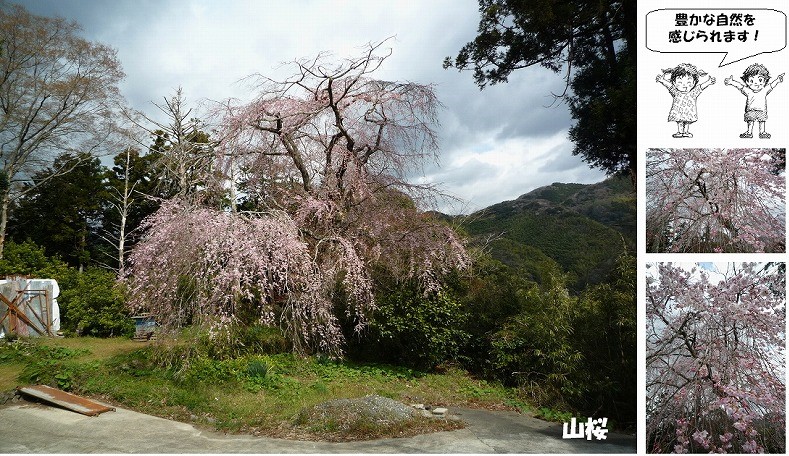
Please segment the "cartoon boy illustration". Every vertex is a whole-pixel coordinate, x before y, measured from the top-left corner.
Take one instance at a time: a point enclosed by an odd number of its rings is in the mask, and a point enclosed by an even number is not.
[[[759,137],[766,139],[772,136],[765,131],[765,123],[767,119],[767,112],[766,97],[774,88],[779,83],[783,81],[784,73],[781,74],[769,84],[770,75],[768,70],[762,64],[754,63],[746,68],[741,78],[746,84],[736,81],[732,75],[724,80],[725,85],[731,85],[737,88],[742,94],[746,96],[746,102],[744,119],[747,124],[747,131],[739,135],[742,138],[752,138],[754,122],[759,122]]]
[[[690,138],[694,136],[687,130],[690,124],[697,121],[697,98],[703,90],[716,82],[715,78],[708,75],[691,64],[683,63],[673,68],[665,69],[656,77],[656,81],[666,87],[673,98],[673,102],[668,118],[669,122],[673,121],[677,123],[678,131],[671,136],[677,138]],[[707,75],[706,80],[699,85],[699,80]]]

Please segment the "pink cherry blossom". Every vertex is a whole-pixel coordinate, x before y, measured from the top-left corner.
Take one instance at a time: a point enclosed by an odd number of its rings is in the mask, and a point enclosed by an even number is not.
[[[388,82],[371,77],[384,61],[381,43],[370,47],[363,56],[336,63],[325,56],[294,62],[294,77],[280,82],[260,77],[257,96],[248,104],[230,100],[216,106],[216,161],[208,188],[227,190],[228,208],[216,203],[222,198],[196,197],[169,201],[145,223],[146,235],[133,252],[126,278],[133,306],[156,313],[160,322],[170,329],[190,324],[207,324],[219,338],[223,327],[237,323],[242,309],[254,308],[262,322],[281,326],[299,352],[320,351],[339,356],[344,341],[335,308],[341,295],[344,315],[360,332],[375,307],[374,272],[401,280],[417,280],[426,294],[440,291],[446,275],[471,266],[463,241],[450,226],[428,213],[430,198],[436,194],[433,186],[411,184],[406,178],[427,159],[436,159],[438,147],[434,128],[439,104],[432,86],[408,82]],[[239,211],[242,194],[247,210]]]
[[[761,429],[785,429],[785,266],[781,264],[730,264],[725,271],[711,272],[689,265],[681,266],[669,263],[649,264],[646,297],[646,340],[647,435],[654,443],[651,447],[672,448],[677,452],[702,451],[725,452],[744,452],[761,451],[766,447]]]
[[[784,149],[650,149],[646,156],[646,222],[648,251],[655,252],[785,252],[785,196]]]

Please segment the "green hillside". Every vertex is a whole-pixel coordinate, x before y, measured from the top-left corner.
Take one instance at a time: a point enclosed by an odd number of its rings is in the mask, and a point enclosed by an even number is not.
[[[514,200],[496,204],[469,216],[465,227],[477,243],[496,239],[487,243],[489,251],[494,258],[532,278],[539,281],[540,264],[555,261],[569,276],[569,283],[573,289],[580,290],[586,285],[600,282],[605,279],[616,258],[626,246],[631,252],[635,247],[636,225],[635,193],[628,179],[616,177],[591,185],[557,183],[537,189]]]

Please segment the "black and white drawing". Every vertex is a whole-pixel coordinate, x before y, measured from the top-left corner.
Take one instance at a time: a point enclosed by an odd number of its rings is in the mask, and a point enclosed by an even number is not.
[[[725,79],[723,84],[733,86],[746,96],[746,101],[744,119],[747,125],[747,129],[744,133],[740,134],[740,138],[752,138],[754,123],[758,121],[759,127],[759,138],[768,139],[772,136],[766,130],[765,124],[767,119],[767,104],[766,100],[767,96],[775,87],[778,83],[783,82],[784,72],[770,82],[771,77],[767,68],[763,64],[755,63],[746,68],[741,78],[743,82],[739,81],[732,76]]]
[[[689,131],[690,124],[698,121],[697,99],[703,90],[716,82],[715,78],[710,76],[705,72],[688,63],[682,63],[673,68],[665,69],[656,77],[656,81],[662,84],[669,92],[673,99],[668,121],[677,123],[677,132],[671,135],[676,138],[690,138],[694,137]]]

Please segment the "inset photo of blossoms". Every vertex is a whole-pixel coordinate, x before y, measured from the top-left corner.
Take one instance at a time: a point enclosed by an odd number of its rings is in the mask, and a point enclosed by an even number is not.
[[[785,453],[786,384],[785,380],[786,264],[779,263],[729,263],[646,263],[646,451],[652,453]]]
[[[747,148],[743,149],[648,149],[646,156],[646,252],[663,253],[744,253],[785,252],[785,206],[786,196],[785,183],[786,151],[782,148]]]

